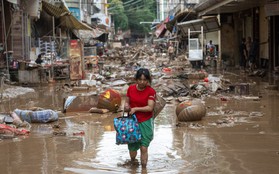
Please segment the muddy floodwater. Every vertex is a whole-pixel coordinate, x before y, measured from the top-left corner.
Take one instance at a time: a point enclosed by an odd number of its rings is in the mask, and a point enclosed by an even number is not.
[[[175,113],[176,101],[170,101],[163,110],[155,121],[155,137],[149,148],[149,157],[147,170],[142,170],[140,166],[127,164],[129,157],[127,145],[115,145],[115,132],[113,126],[113,118],[119,114],[105,114],[77,113],[71,112],[59,117],[59,121],[47,124],[32,124],[31,133],[27,136],[20,136],[13,138],[1,138],[0,143],[0,174],[19,174],[42,173],[46,174],[67,173],[93,174],[120,173],[142,173],[191,174],[214,173],[228,174],[232,173],[255,174],[277,174],[279,170],[279,99],[278,90],[270,90],[265,88],[271,81],[252,77],[245,78],[240,75],[226,74],[227,77],[242,82],[248,82],[255,85],[250,85],[250,93],[254,96],[261,96],[257,100],[236,95],[221,94],[208,96],[203,98],[207,108],[207,115],[201,121],[184,123],[178,123]],[[51,84],[34,87],[37,92],[29,94],[1,103],[1,112],[11,111],[16,108],[25,109],[33,106],[57,110],[61,110],[65,94],[57,89],[56,85]],[[67,135],[54,135],[54,125],[60,125],[59,131],[64,131]],[[79,133],[84,131],[84,135]]]

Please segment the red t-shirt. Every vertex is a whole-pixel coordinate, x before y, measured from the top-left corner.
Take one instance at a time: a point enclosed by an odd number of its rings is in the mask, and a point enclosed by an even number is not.
[[[135,84],[130,86],[129,87],[127,91],[127,97],[129,97],[129,103],[131,108],[138,107],[143,107],[148,105],[148,100],[152,100],[155,101],[156,96],[156,92],[152,87],[148,86],[142,91],[141,91],[137,89]],[[143,122],[152,118],[153,114],[153,112],[137,112],[135,113],[138,120],[138,122]]]

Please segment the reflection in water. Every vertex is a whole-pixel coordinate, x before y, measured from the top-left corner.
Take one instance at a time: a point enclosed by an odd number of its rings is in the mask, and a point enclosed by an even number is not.
[[[97,146],[90,146],[86,151],[90,153],[85,157],[74,160],[78,167],[67,167],[63,170],[79,173],[89,173],[93,171],[97,173],[181,173],[194,171],[198,168],[208,168],[209,166],[218,167],[218,165],[214,164],[217,160],[216,158],[217,148],[213,141],[205,135],[201,133],[187,131],[187,128],[177,128],[173,125],[174,118],[168,114],[163,114],[172,112],[173,108],[170,106],[165,108],[170,111],[163,111],[156,121],[155,128],[155,136],[149,148],[149,157],[147,171],[142,171],[141,166],[134,166],[126,165],[129,155],[127,145],[115,145],[115,136],[116,132],[109,129],[107,124],[103,128],[109,130],[103,133],[100,140],[95,142]],[[137,157],[140,162],[140,152]],[[93,150],[96,153],[92,153]],[[163,124],[156,124],[161,123]]]
[[[36,172],[41,173],[114,173],[158,173],[162,174],[199,173],[264,173],[268,171],[275,174],[278,169],[278,148],[279,144],[278,111],[278,93],[264,92],[261,101],[247,101],[230,99],[226,102],[220,102],[220,95],[204,101],[216,115],[208,115],[198,123],[204,126],[197,129],[185,126],[176,127],[175,105],[169,102],[155,121],[155,136],[149,148],[149,159],[147,170],[143,171],[140,166],[133,166],[125,165],[129,159],[127,145],[115,145],[115,133],[112,122],[113,116],[107,115],[72,113],[58,119],[61,124],[61,130],[66,132],[67,136],[53,136],[53,124],[32,124],[31,134],[27,137],[18,137],[11,139],[0,140],[0,173],[16,173],[27,174]],[[23,109],[33,106],[55,109],[61,109],[63,96],[53,88],[49,90],[45,87],[39,87],[39,93],[17,98],[1,105],[2,113],[16,108]],[[210,122],[226,117],[225,112],[230,110],[235,111],[233,117],[245,118],[249,120],[230,127],[208,126]],[[260,117],[250,117],[250,112],[261,112],[265,114]],[[85,131],[85,136],[74,136],[72,132]],[[256,93],[252,88],[251,90],[255,95]]]

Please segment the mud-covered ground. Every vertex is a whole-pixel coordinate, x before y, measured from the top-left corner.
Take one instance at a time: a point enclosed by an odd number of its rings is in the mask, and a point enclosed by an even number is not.
[[[232,81],[250,83],[250,96],[255,96],[259,98],[246,97],[230,93],[223,93],[207,95],[202,98],[207,108],[207,114],[201,121],[182,123],[176,120],[175,109],[178,102],[174,99],[169,101],[155,121],[155,137],[149,148],[149,158],[147,170],[142,171],[141,166],[127,164],[129,157],[126,145],[115,145],[115,132],[113,126],[113,118],[121,113],[95,114],[84,112],[73,112],[59,115],[59,120],[55,122],[46,124],[31,124],[31,133],[27,136],[5,137],[0,139],[0,173],[77,173],[175,173],[198,173],[243,173],[247,174],[278,173],[279,169],[279,97],[278,90],[271,90],[267,87],[273,79],[267,78],[252,77],[236,70],[231,70],[223,73],[224,77]],[[4,101],[0,104],[2,112],[9,112],[16,108],[23,109],[34,107],[39,107],[62,111],[63,97],[69,95],[58,89],[63,83],[55,83],[31,88],[36,92],[27,93]],[[66,134],[54,134],[55,131],[65,132]],[[59,128],[54,128],[54,125],[59,125]],[[78,133],[84,131],[83,135]]]

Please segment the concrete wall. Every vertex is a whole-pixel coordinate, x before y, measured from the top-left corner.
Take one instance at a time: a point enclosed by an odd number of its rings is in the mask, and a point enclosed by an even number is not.
[[[229,65],[238,66],[239,66],[239,47],[242,38],[252,37],[253,35],[253,21],[251,15],[249,15],[249,11],[244,11],[246,12],[241,12],[233,14],[233,22],[231,23],[222,23],[221,32],[221,40],[222,50],[221,57],[226,56],[230,57],[229,58]],[[268,20],[267,20],[265,12],[264,7],[261,7],[259,13],[259,21],[260,24],[259,29],[260,36],[259,40],[260,46],[259,54],[259,58],[263,58],[268,59],[269,55],[268,42]],[[207,41],[216,36],[207,36]]]
[[[205,44],[204,42],[205,46],[211,39],[214,45],[218,45],[218,31],[215,32],[210,32],[205,34],[205,39],[204,37]]]
[[[221,31],[221,41],[222,49],[221,58],[227,62],[229,66],[230,65],[234,65],[239,63],[237,61],[238,59],[238,52],[237,39],[235,36],[233,25],[229,24],[222,24]]]
[[[260,36],[259,41],[260,45],[259,58],[262,58],[269,59],[269,52],[268,35],[268,19],[266,17],[266,13],[264,7],[261,7],[260,10]]]

